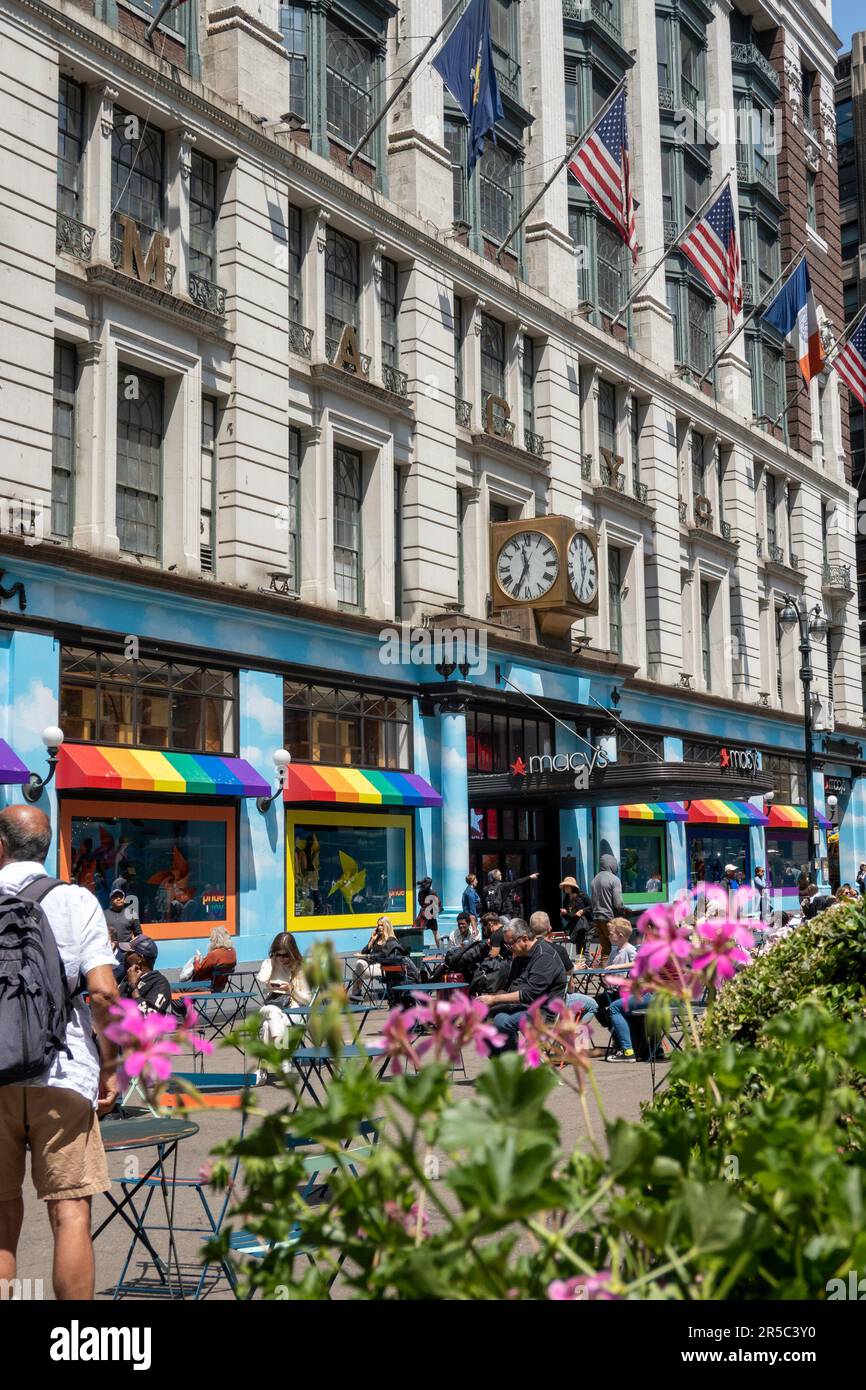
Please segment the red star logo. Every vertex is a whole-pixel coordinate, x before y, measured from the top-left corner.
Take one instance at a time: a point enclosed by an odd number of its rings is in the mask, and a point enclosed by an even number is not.
[[[722,769],[727,769],[730,763],[730,755],[727,748],[721,748],[720,765]]]
[[[511,773],[515,776],[526,776],[526,766],[521,756],[518,756],[510,767]]]

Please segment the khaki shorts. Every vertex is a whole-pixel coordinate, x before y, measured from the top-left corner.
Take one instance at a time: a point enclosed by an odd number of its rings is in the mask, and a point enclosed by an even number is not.
[[[13,1200],[20,1196],[23,1188],[26,1149],[31,1151],[31,1176],[39,1199],[48,1201],[91,1197],[109,1189],[110,1182],[97,1116],[88,1100],[75,1091],[59,1087],[8,1085],[0,1087],[0,1201]]]

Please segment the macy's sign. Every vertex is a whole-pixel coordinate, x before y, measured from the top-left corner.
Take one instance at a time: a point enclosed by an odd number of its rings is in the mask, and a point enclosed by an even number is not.
[[[607,766],[609,760],[606,754],[599,748],[594,748],[590,759],[586,753],[580,751],[569,754],[558,754],[530,755],[528,769],[530,774],[548,771],[559,772],[585,772],[590,775],[596,768],[600,770]]]

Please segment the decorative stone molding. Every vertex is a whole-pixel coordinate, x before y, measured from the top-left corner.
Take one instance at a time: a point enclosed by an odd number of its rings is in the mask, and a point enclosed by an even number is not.
[[[373,278],[377,284],[381,283],[383,272],[382,258],[387,250],[386,244],[380,241],[374,241],[372,251],[372,259],[371,266]]]
[[[101,89],[100,95],[102,106],[100,117],[100,124],[102,135],[106,138],[111,138],[114,130],[114,104],[119,99],[120,93],[118,89],[106,84]]]
[[[784,65],[788,102],[791,109],[793,124],[797,126],[802,108],[802,78],[799,61],[793,58],[785,58]]]
[[[485,298],[479,296],[475,299],[474,310],[474,331],[478,337],[481,333],[481,316],[486,310],[487,306],[487,302]]]
[[[179,152],[180,170],[182,179],[187,183],[191,173],[192,147],[196,142],[197,138],[196,134],[185,129],[181,133]]]
[[[316,229],[315,233],[317,248],[321,255],[325,253],[327,246],[327,230],[331,215],[329,210],[321,207],[316,211]]]

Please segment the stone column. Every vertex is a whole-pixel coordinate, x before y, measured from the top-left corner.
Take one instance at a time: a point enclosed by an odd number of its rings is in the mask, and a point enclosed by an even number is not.
[[[467,750],[466,745],[466,720],[463,702],[450,707],[444,703],[440,705],[441,745],[440,790],[443,800],[441,815],[441,856],[439,890],[443,903],[443,914],[440,920],[440,932],[444,934],[456,928],[456,914],[460,911],[468,864],[469,824]],[[434,889],[437,889],[437,877],[434,871]]]
[[[390,113],[388,124],[388,171],[390,195],[400,207],[413,210],[418,217],[432,222],[438,228],[449,229],[453,219],[453,196],[450,158],[444,144],[442,82],[437,72],[425,61]],[[404,6],[393,27],[395,33],[394,69],[395,81],[407,72],[446,13],[440,0],[413,0],[409,7]]]
[[[167,230],[170,244],[169,259],[176,267],[172,291],[177,295],[189,296],[190,250],[190,186],[192,151],[197,137],[184,128],[169,132],[166,143],[167,192]]]
[[[300,502],[302,534],[300,596],[304,601],[332,609],[337,608],[337,597],[333,569],[333,493],[332,440],[327,415],[323,415],[322,426],[300,430],[304,451],[301,472]]]
[[[110,262],[111,223],[111,162],[114,115],[114,104],[120,97],[119,90],[107,84],[88,86],[86,104],[86,141],[84,215],[84,221],[95,229],[92,256],[94,262]]]
[[[524,177],[524,206],[532,200],[555,167],[554,161],[566,154],[565,129],[564,40],[561,4],[521,5],[522,100],[535,118],[526,136],[527,164]],[[577,309],[578,302],[573,250],[568,225],[568,177],[564,172],[557,177],[528,218],[524,228],[525,258],[530,285],[556,300],[566,313]]]
[[[674,901],[678,893],[688,888],[688,861],[685,823],[673,821],[667,823],[667,848],[668,852],[667,875],[668,902]],[[663,757],[666,762],[683,762],[683,742],[681,738],[665,736],[663,740]]]

